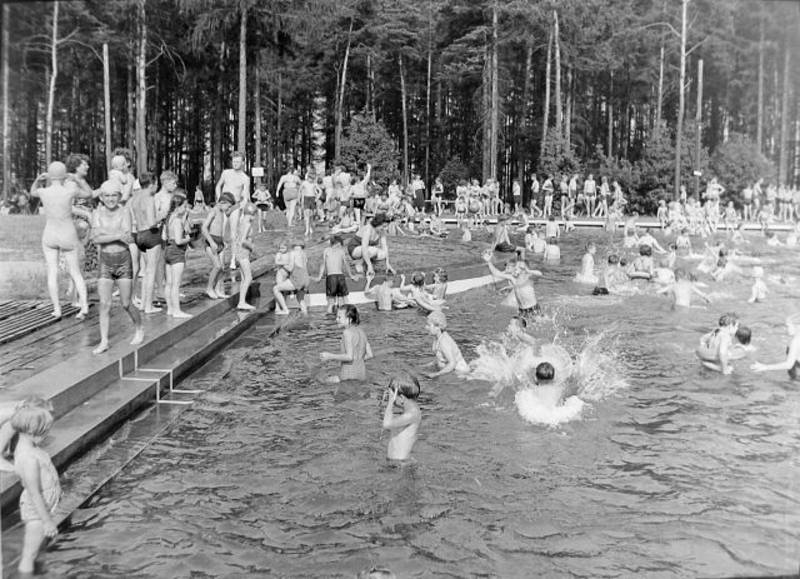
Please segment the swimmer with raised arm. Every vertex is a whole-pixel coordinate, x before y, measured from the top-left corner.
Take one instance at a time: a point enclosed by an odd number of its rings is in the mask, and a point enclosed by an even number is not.
[[[492,253],[488,251],[483,253],[483,258],[486,262],[492,274],[496,276],[511,282],[515,297],[517,301],[519,315],[522,317],[532,317],[541,314],[541,310],[536,297],[532,277],[542,275],[540,271],[528,269],[524,262],[517,260],[511,269],[508,273],[498,270],[492,262]]]
[[[363,292],[365,297],[375,300],[378,311],[390,311],[393,309],[402,309],[407,308],[414,304],[413,300],[405,295],[399,288],[393,288],[394,276],[393,272],[387,272],[382,283],[371,288],[371,284],[375,276],[374,272],[366,274],[366,283]]]
[[[783,361],[771,364],[767,364],[756,362],[750,368],[756,372],[760,372],[778,370],[786,370],[792,380],[797,380],[800,376],[800,314],[795,314],[786,319],[786,324],[787,332],[791,336],[791,340],[786,350],[786,356]]]
[[[390,431],[390,437],[386,456],[390,460],[405,460],[409,458],[412,449],[417,439],[417,434],[421,419],[421,411],[416,401],[420,393],[420,385],[416,378],[406,373],[401,373],[391,378],[387,387],[388,399],[383,420],[383,428]],[[401,410],[402,414],[395,414],[395,408]]]
[[[712,370],[719,371],[726,375],[732,373],[733,368],[730,364],[730,349],[733,344],[733,339],[739,327],[738,316],[734,313],[722,314],[719,320],[719,327],[703,336],[700,341],[700,345],[695,353],[701,361],[702,365]]]
[[[438,371],[428,374],[428,378],[434,378],[452,372],[465,373],[469,371],[469,367],[466,362],[458,346],[453,338],[446,332],[447,322],[444,313],[440,311],[434,311],[427,316],[427,327],[428,331],[434,338],[432,349],[436,359],[434,363],[439,367]]]

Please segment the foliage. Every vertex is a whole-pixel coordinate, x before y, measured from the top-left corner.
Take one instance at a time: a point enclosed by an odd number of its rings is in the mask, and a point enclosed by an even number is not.
[[[372,165],[372,180],[383,187],[388,186],[390,180],[397,176],[399,157],[397,143],[391,136],[385,126],[370,115],[365,113],[361,113],[353,116],[345,131],[341,146],[341,156],[337,163],[343,165],[348,172],[361,175],[365,174],[367,162]]]
[[[569,175],[575,174],[581,172],[581,164],[577,157],[574,144],[567,145],[566,140],[560,135],[556,134],[556,130],[551,130],[547,134],[539,160],[538,172],[555,177],[565,173]]]
[[[744,135],[737,133],[732,133],[727,141],[717,149],[711,159],[710,166],[711,173],[716,176],[720,184],[726,189],[727,197],[738,199],[740,191],[763,177],[768,182],[776,178],[776,169],[774,164],[758,151],[756,145]]]
[[[609,185],[616,180],[619,184],[624,192],[638,194],[641,186],[641,180],[640,167],[626,159],[622,159],[614,157],[609,157],[604,154],[602,145],[596,145],[594,161],[592,165],[592,169],[595,175],[604,176],[608,178]]]
[[[455,189],[460,182],[468,180],[469,176],[469,168],[463,163],[459,157],[451,157],[445,164],[438,176],[442,183],[446,197],[455,197]]]

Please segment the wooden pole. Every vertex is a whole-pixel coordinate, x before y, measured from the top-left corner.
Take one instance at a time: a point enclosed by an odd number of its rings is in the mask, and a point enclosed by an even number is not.
[[[700,199],[700,176],[698,175],[700,166],[701,135],[702,133],[702,106],[703,84],[703,59],[699,59],[698,64],[697,82],[698,86],[697,93],[697,107],[695,119],[696,124],[695,147],[694,174],[694,185],[695,195],[698,200]]]
[[[104,84],[104,112],[105,146],[107,168],[109,171],[111,166],[112,152],[111,121],[110,79],[109,50],[108,43],[103,43],[103,62]]]
[[[57,54],[59,2],[55,1],[53,7],[51,46],[51,68],[49,82],[48,101],[46,117],[45,140],[45,156],[46,166],[50,164],[52,160],[53,111],[54,107],[55,89],[58,70]]]
[[[680,197],[681,173],[681,159],[683,120],[685,112],[685,85],[686,61],[687,12],[688,0],[682,0],[682,13],[681,34],[680,57],[679,101],[679,106],[676,130],[676,145],[675,158],[674,181],[674,196],[677,201]]]
[[[10,5],[4,2],[2,10],[2,74],[3,96],[3,128],[2,162],[3,198],[9,200],[10,184],[10,169],[9,164],[10,160],[9,147],[10,140],[9,127],[9,108],[10,104],[9,93],[9,59],[8,55],[9,45],[9,31]],[[0,565],[2,562],[2,555],[0,551]]]

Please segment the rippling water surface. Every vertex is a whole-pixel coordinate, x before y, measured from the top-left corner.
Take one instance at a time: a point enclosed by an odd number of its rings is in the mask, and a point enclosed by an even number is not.
[[[399,577],[480,576],[517,577],[708,577],[797,571],[800,559],[799,390],[782,372],[755,375],[748,370],[751,360],[738,361],[733,377],[701,370],[692,352],[701,333],[714,326],[721,311],[736,310],[753,329],[757,360],[778,361],[785,346],[784,314],[796,311],[797,256],[786,249],[755,249],[772,276],[768,303],[748,307],[749,280],[711,285],[718,302],[707,309],[672,313],[666,299],[647,295],[625,298],[585,296],[591,288],[571,283],[587,233],[566,241],[563,265],[542,267],[546,277],[536,286],[549,317],[533,332],[578,354],[587,338],[599,334],[618,367],[609,370],[628,386],[592,401],[581,419],[553,428],[528,424],[517,414],[512,395],[489,396],[493,384],[450,377],[423,382],[421,430],[412,465],[396,469],[384,461],[387,439],[380,429],[382,388],[393,371],[432,360],[422,314],[407,311],[385,314],[363,308],[363,325],[378,357],[369,363],[371,383],[332,387],[317,378],[335,368],[319,363],[318,352],[337,348],[340,333],[333,320],[316,312],[270,339],[271,319],[246,334],[194,376],[188,386],[208,389],[165,436],[161,437],[74,517],[74,523],[46,556],[51,576],[197,577],[242,576],[351,577],[374,565],[391,568]],[[493,286],[450,298],[450,331],[470,360],[481,342],[497,340],[512,315]]]

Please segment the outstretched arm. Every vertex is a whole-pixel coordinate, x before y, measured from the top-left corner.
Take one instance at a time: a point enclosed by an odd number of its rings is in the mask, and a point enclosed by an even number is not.
[[[758,372],[776,370],[790,370],[800,358],[800,339],[794,339],[791,344],[785,360],[784,361],[772,364],[766,364],[755,362],[751,367],[752,370]]]

